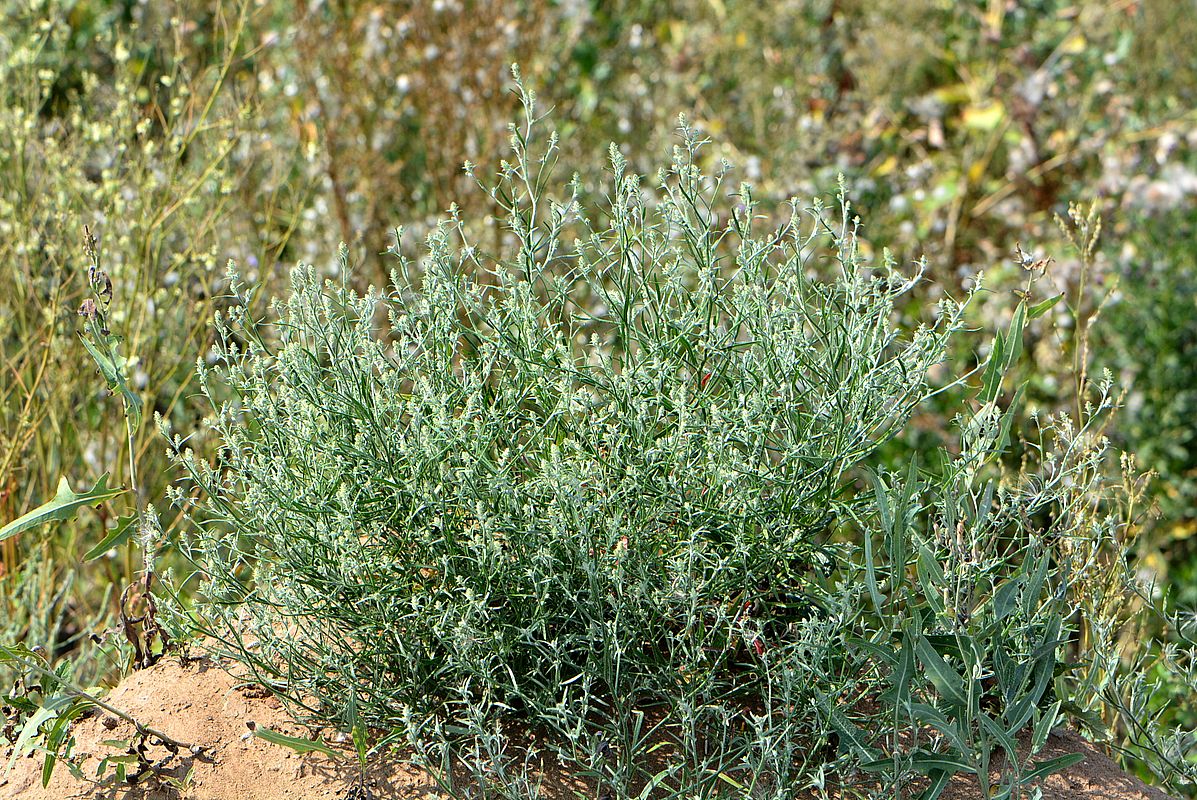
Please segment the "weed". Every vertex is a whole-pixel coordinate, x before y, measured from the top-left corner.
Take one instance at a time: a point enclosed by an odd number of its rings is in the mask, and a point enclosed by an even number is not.
[[[790,206],[790,220],[763,232],[751,187],[741,184],[726,205],[725,171],[709,177],[696,165],[704,140],[683,121],[673,161],[650,191],[613,147],[608,207],[586,210],[575,179],[558,198],[549,193],[560,144],[521,87],[525,113],[490,195],[513,247],[487,253],[455,211],[429,235],[420,277],[401,255],[390,294],[319,281],[311,267],[293,271],[291,295],[265,320],[252,315],[251,292],[230,271],[233,304],[217,322],[221,358],[198,369],[214,407],[208,423],[223,443],[216,461],[201,460],[176,436],[170,446],[189,478],[172,493],[196,524],[187,543],[202,598],[194,611],[178,609],[211,643],[281,695],[302,718],[402,733],[416,756],[455,795],[525,797],[536,793],[538,758],[547,753],[612,797],[779,796],[827,780],[900,786],[922,777],[935,797],[954,773],[975,773],[986,797],[1006,797],[1072,759],[1034,760],[1068,704],[1085,694],[1076,677],[1116,652],[1107,635],[1126,614],[1124,484],[1107,482],[1102,421],[1113,405],[1108,383],[1082,385],[1081,418],[1044,417],[1021,475],[1001,469],[1018,406],[999,408],[1005,374],[1018,357],[1025,325],[1057,302],[1020,303],[982,368],[949,380],[956,387],[981,374],[973,403],[960,409],[958,450],[900,475],[868,471],[878,450],[937,389],[926,378],[963,329],[964,301],[942,300],[929,322],[907,332],[893,325],[895,303],[917,283],[887,260],[871,268],[860,255],[852,207]]]

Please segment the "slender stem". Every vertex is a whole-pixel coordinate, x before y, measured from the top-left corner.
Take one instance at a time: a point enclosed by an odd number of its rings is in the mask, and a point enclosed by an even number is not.
[[[66,693],[76,698],[87,702],[133,725],[139,734],[152,737],[164,745],[181,749],[195,749],[196,745],[179,741],[157,729],[142,723],[127,713],[65,680],[55,672],[40,664],[7,647],[0,645],[0,653],[16,661],[25,668],[59,682]]]

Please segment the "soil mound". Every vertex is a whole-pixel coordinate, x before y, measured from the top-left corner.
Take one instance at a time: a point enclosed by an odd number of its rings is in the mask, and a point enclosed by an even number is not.
[[[63,765],[56,768],[49,787],[41,787],[41,757],[20,759],[7,776],[0,775],[0,797],[4,800],[65,800],[69,798],[104,798],[126,800],[340,800],[349,796],[357,775],[352,761],[339,762],[317,752],[301,756],[286,748],[248,736],[248,722],[292,735],[305,735],[304,731],[290,722],[277,700],[254,688],[241,686],[225,671],[207,662],[167,658],[150,669],[133,673],[107,696],[112,705],[179,740],[207,747],[210,757],[186,757],[173,761],[168,774],[188,782],[183,790],[146,779],[140,785],[100,788],[77,781]],[[1073,753],[1084,753],[1085,760],[1067,770],[1049,777],[1042,788],[1045,800],[1168,800],[1165,794],[1122,772],[1115,763],[1073,732],[1054,733],[1044,758]],[[376,764],[370,776],[372,796],[377,800],[435,799],[443,796],[427,775],[398,760]],[[114,752],[103,741],[130,737],[132,727],[100,713],[76,722],[76,754],[90,754],[84,772],[97,764],[97,754]],[[981,797],[977,786],[961,779],[943,794],[949,800],[970,800]],[[573,781],[559,780],[563,789]]]

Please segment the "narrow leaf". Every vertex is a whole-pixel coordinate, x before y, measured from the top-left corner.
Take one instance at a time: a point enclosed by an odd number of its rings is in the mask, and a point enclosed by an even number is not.
[[[863,760],[872,760],[875,756],[874,750],[869,746],[867,736],[864,731],[849,720],[835,705],[834,701],[826,695],[820,694],[819,698],[820,702],[828,716],[828,721],[831,727],[839,736],[839,749],[841,753],[850,752]]]
[[[945,610],[940,587],[946,585],[942,569],[925,543],[919,543],[919,554],[916,567],[917,575],[925,598],[933,610],[941,615]]]
[[[1021,409],[1024,392],[1024,387],[1019,387],[1006,411],[1002,414],[999,424],[999,434],[994,446],[994,455],[1004,453],[1010,442],[1010,436],[1014,418],[1017,412]]]
[[[897,668],[898,662],[898,658],[895,654],[893,648],[876,643],[861,639],[852,638],[848,640],[848,644],[866,651],[888,665],[892,668]]]
[[[1042,589],[1046,578],[1050,560],[1048,556],[1040,552],[1036,552],[1032,554],[1037,560],[1036,568],[1029,581],[1023,596],[1023,609],[1025,614],[1030,615],[1033,610],[1039,602]]]
[[[1004,363],[1002,367],[1004,372],[1016,363],[1022,351],[1022,339],[1026,321],[1027,309],[1026,302],[1022,301],[1017,306],[1011,320],[1010,327],[1005,344]]]
[[[1021,730],[1031,718],[1038,703],[1043,696],[1053,675],[1056,661],[1053,652],[1050,651],[1034,663],[1033,672],[1033,683],[1028,692],[1022,695],[1011,705],[1007,708],[1003,716],[1010,730]]]
[[[982,404],[992,403],[997,396],[1004,373],[1005,351],[1005,334],[999,330],[996,334],[982,382],[982,391],[979,399]]]
[[[725,772],[719,772],[717,777],[734,788],[738,791],[743,792],[747,791],[747,787],[732,778]]]
[[[1080,753],[1066,755],[1040,762],[1032,762],[1035,768],[1022,777],[1025,782],[1031,782],[1075,765],[1085,760],[1086,756]]]
[[[83,556],[83,561],[90,561],[102,556],[111,550],[124,544],[129,541],[136,529],[137,515],[121,516],[115,525],[103,539]]]
[[[11,755],[2,774],[6,774],[15,764],[17,760],[33,749],[42,725],[55,717],[58,712],[57,708],[49,704],[38,709],[25,723],[12,749]]]
[[[924,635],[920,634],[916,640],[916,654],[923,665],[925,673],[928,679],[948,702],[958,707],[967,706],[967,699],[963,680],[960,676],[931,645]]]
[[[911,765],[917,770],[929,776],[933,773],[942,771],[950,775],[956,772],[963,772],[972,773],[976,770],[970,765],[962,760],[951,756],[933,753],[918,753],[911,760]]]
[[[118,339],[109,336],[108,353],[103,352],[86,336],[80,335],[81,341],[97,365],[111,392],[120,392],[125,405],[126,413],[134,430],[140,427],[142,416],[142,402],[127,381],[126,374],[127,360],[117,352]]]
[[[866,469],[874,490],[874,496],[881,521],[883,532],[888,534],[892,531],[894,524],[894,516],[889,501],[887,488],[877,473],[872,470]]]
[[[358,759],[364,768],[369,750],[368,737],[365,726],[359,722],[355,722],[352,729],[352,738]]]
[[[909,687],[915,671],[914,654],[914,649],[909,635],[903,634],[903,644],[894,673],[893,681],[899,702],[905,702],[909,697]]]
[[[908,542],[909,520],[912,513],[912,503],[919,490],[919,482],[917,457],[913,456],[910,460],[905,481],[902,486],[898,507],[895,518],[895,527],[889,544],[891,567],[894,578],[892,592],[896,595],[905,590],[906,583],[907,549]]]
[[[864,548],[866,583],[877,614],[883,614],[884,602],[878,586],[874,558],[871,532],[866,530],[862,533]]]
[[[874,489],[874,497],[881,523],[882,530],[884,537],[887,541],[892,539],[894,524],[893,512],[890,506],[887,489],[877,474],[871,470],[866,470]],[[884,604],[885,600],[880,591],[877,579],[876,567],[871,534],[867,530],[863,532],[866,581],[870,596],[879,615],[883,613]]]
[[[1030,308],[1027,315],[1029,320],[1033,320],[1039,318],[1056,305],[1063,299],[1064,294],[1060,293],[1053,297],[1036,304]]]
[[[1060,716],[1061,702],[1057,701],[1036,717],[1031,742],[1032,754],[1039,752],[1045,745],[1052,729],[1059,722]]]
[[[929,787],[919,796],[919,800],[937,800],[946,788],[952,776],[950,772],[936,770],[930,775],[931,783]]]
[[[337,759],[340,755],[320,739],[314,740],[289,736],[270,729],[255,727],[252,732],[253,736],[264,740],[270,743],[286,747],[301,755],[312,752],[318,752],[331,758]]]
[[[1013,734],[1017,734],[1017,729],[1007,732],[1002,726],[987,715],[982,713],[979,718],[983,729],[990,736],[997,741],[1012,762],[1017,760],[1017,746]]]

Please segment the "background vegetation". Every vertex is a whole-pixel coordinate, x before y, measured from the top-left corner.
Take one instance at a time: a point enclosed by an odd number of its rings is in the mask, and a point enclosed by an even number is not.
[[[1197,443],[1194,439],[1197,264],[1192,243],[1197,211],[1197,68],[1184,55],[1197,43],[1197,20],[1180,4],[1160,2],[870,2],[806,0],[779,3],[493,0],[401,4],[78,0],[5,2],[0,38],[0,282],[0,498],[0,521],[14,519],[53,495],[60,476],[89,487],[106,471],[114,484],[137,485],[137,507],[160,501],[173,474],[150,412],[160,413],[179,431],[199,430],[204,410],[192,369],[194,357],[217,358],[210,315],[229,303],[223,263],[236,259],[247,282],[281,290],[296,260],[364,284],[384,282],[395,252],[412,256],[450,203],[458,203],[474,237],[497,251],[512,242],[460,162],[470,158],[479,175],[494,175],[519,105],[506,65],[518,60],[561,134],[561,157],[595,191],[610,167],[592,157],[615,141],[634,171],[650,174],[678,140],[675,115],[682,110],[709,143],[697,158],[709,174],[726,158],[763,203],[832,194],[841,173],[861,221],[857,247],[868,258],[884,244],[901,265],[925,256],[932,278],[896,307],[908,324],[944,291],[957,296],[985,272],[985,288],[968,307],[969,324],[1003,329],[1025,285],[1025,266],[1048,258],[1037,293],[1063,299],[1028,327],[1027,345],[1012,368],[1033,412],[1078,411],[1086,365],[1111,368],[1123,408],[1103,430],[1156,475],[1132,524],[1141,577],[1173,609],[1190,613],[1197,602]],[[99,512],[0,541],[0,640],[41,645],[86,681],[120,672],[132,654],[80,646],[84,633],[105,630],[142,565],[134,542],[84,564],[81,559],[115,523]],[[82,225],[90,225],[112,283],[111,326],[125,337],[131,389],[146,411],[129,438],[121,404],[109,398],[80,340],[79,306],[90,293]],[[917,436],[883,451],[897,461],[900,447],[951,444],[954,402],[941,395],[914,418]],[[1193,699],[1164,679],[1151,694],[1165,724],[1194,722]],[[163,566],[177,559],[173,520],[163,518],[167,536],[152,544]]]

